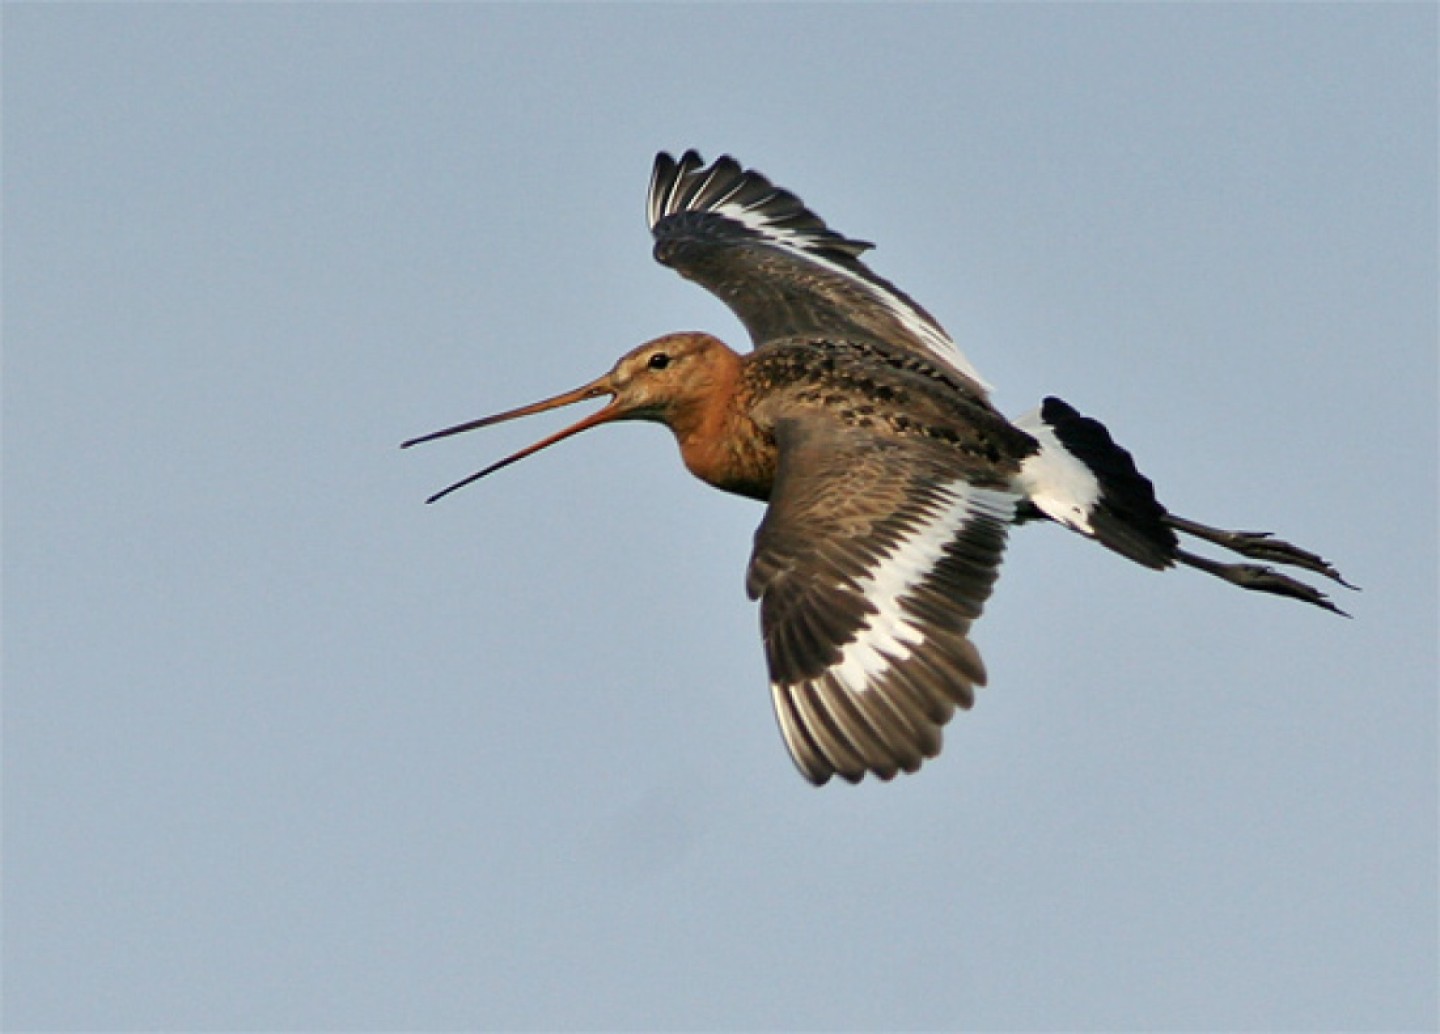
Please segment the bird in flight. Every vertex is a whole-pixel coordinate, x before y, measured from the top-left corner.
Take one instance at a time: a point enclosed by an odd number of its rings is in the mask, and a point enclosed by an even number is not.
[[[1010,526],[1036,520],[1053,521],[1151,569],[1189,566],[1246,589],[1286,596],[1343,614],[1321,591],[1265,564],[1220,562],[1182,547],[1182,534],[1256,561],[1286,565],[1347,585],[1326,559],[1264,533],[1222,530],[1174,515],[1157,501],[1151,483],[1100,423],[1053,396],[1013,422],[994,409],[981,376],[931,314],[860,260],[870,244],[840,235],[791,193],[725,155],[707,166],[693,149],[679,158],[656,156],[646,208],[657,260],[715,294],[739,316],[755,347],[743,355],[702,331],[668,334],[638,346],[597,379],[563,395],[406,441],[404,447],[579,402],[608,398],[600,410],[430,497],[429,502],[586,429],[619,420],[647,420],[670,427],[688,470],[715,488],[766,502],[746,577],[747,594],[758,601],[774,708],[785,744],[799,771],[814,784],[915,771],[941,749],[943,727],[958,707],[969,709],[987,674],[969,633],[993,588]]]

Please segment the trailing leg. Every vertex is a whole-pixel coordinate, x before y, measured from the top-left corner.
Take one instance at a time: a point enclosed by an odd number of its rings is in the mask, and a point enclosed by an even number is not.
[[[1299,567],[1327,577],[1348,588],[1356,588],[1342,577],[1328,561],[1318,555],[1276,538],[1269,532],[1229,531],[1208,526],[1167,512],[1163,521],[1175,530],[1221,546],[1247,558],[1262,560]]]
[[[1180,548],[1179,533],[1200,539],[1250,559],[1300,568],[1354,589],[1325,558],[1264,532],[1222,530],[1174,515],[1156,500],[1151,481],[1138,471],[1129,452],[1115,442],[1103,425],[1053,396],[1015,423],[1034,437],[1040,449],[1024,461],[1015,486],[1025,494],[1028,505],[1020,519],[1044,516],[1076,531],[1145,566],[1161,570],[1178,563],[1215,576],[1239,587],[1295,599],[1344,615],[1323,592],[1263,564],[1223,563]]]

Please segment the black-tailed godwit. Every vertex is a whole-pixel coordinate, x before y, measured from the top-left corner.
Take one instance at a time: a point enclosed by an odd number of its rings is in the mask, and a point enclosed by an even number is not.
[[[1178,532],[1250,558],[1291,566],[1346,584],[1325,559],[1264,533],[1225,531],[1172,515],[1156,500],[1151,483],[1101,424],[1054,397],[1012,423],[992,406],[983,380],[932,316],[859,259],[871,245],[835,233],[795,196],[725,156],[709,166],[692,150],[679,159],[658,155],[649,188],[648,215],[656,259],[713,292],[738,314],[755,348],[742,356],[705,332],[673,333],[640,345],[597,380],[563,395],[411,440],[407,446],[590,399],[610,399],[597,413],[437,493],[429,502],[587,428],[618,420],[654,420],[672,429],[688,470],[716,488],[767,502],[746,577],[747,593],[758,601],[774,706],[785,742],[799,770],[814,784],[914,771],[941,750],[942,729],[957,707],[969,708],[987,675],[968,633],[993,587],[1010,525],[1050,519],[1150,568],[1188,565],[1245,588],[1286,596],[1340,613],[1321,591],[1264,565],[1219,562],[1181,548]]]

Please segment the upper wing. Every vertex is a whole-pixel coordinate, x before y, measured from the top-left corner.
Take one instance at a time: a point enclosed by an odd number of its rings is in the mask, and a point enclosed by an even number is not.
[[[747,591],[759,600],[774,705],[785,742],[802,773],[818,786],[835,774],[856,783],[869,771],[884,779],[916,769],[941,749],[941,728],[956,709],[973,704],[973,687],[985,683],[984,665],[966,633],[992,588],[1018,496],[1003,487],[981,487],[966,481],[946,448],[928,440],[895,438],[849,429],[820,416],[782,421],[775,430],[780,459],[769,508],[759,529],[747,577]]]
[[[844,237],[829,228],[794,195],[773,185],[767,178],[724,155],[707,168],[693,149],[677,161],[664,152],[656,157],[646,206],[657,260],[711,290],[737,314],[756,345],[792,336],[832,335],[854,341],[871,341],[919,351],[950,366],[984,394],[985,383],[940,325],[919,305],[857,258],[873,245]]]

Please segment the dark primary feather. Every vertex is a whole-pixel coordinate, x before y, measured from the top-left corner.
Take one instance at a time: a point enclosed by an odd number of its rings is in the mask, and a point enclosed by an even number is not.
[[[784,338],[829,336],[857,342],[876,342],[921,352],[949,366],[965,378],[974,392],[984,395],[984,383],[936,320],[908,295],[873,271],[857,257],[872,245],[837,234],[795,196],[726,156],[706,168],[697,153],[688,150],[678,162],[663,152],[655,161],[647,207],[657,260],[709,289],[737,314],[756,346]]]
[[[1002,491],[969,486],[960,456],[939,442],[858,431],[819,413],[778,422],[775,431],[780,458],[770,506],[759,529],[747,578],[747,591],[761,602],[762,629],[777,716],[788,747],[802,773],[818,785],[835,774],[854,782],[870,771],[884,779],[914,769],[941,749],[941,729],[957,706],[968,707],[985,676],[980,657],[966,636],[995,582],[1016,497]],[[841,666],[847,649],[864,639],[867,676],[857,688],[854,658],[849,672]]]
[[[707,170],[696,151],[687,151],[678,163],[664,152],[657,156],[648,197],[648,222],[653,231],[664,218],[689,214],[691,226],[713,226],[716,232],[759,238],[761,233],[732,222],[728,228],[720,221],[704,218],[726,205],[753,212],[771,226],[796,234],[805,248],[834,259],[851,259],[874,247],[871,243],[850,239],[831,230],[792,193],[776,186],[758,171],[744,170],[731,156],[721,156]]]

